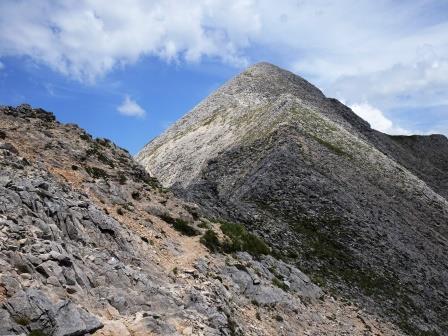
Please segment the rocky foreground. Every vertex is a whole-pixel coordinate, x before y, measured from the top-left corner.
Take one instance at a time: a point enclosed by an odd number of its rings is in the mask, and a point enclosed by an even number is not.
[[[94,139],[76,125],[59,123],[51,113],[25,105],[16,107],[0,107],[0,335],[245,335],[402,335],[398,328],[381,317],[369,313],[345,299],[333,295],[318,286],[296,267],[278,259],[272,248],[237,224],[209,220],[197,205],[180,200],[164,188],[123,150],[106,139]]]

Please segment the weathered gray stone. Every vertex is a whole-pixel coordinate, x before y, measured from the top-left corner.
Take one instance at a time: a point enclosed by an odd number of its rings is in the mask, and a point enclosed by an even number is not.
[[[5,304],[5,306],[10,316],[10,320],[14,321],[19,324],[28,331],[40,331],[52,336],[67,336],[84,335],[99,329],[103,326],[97,318],[69,301],[62,301],[54,305],[40,290],[30,289],[25,292],[20,292],[11,297]]]

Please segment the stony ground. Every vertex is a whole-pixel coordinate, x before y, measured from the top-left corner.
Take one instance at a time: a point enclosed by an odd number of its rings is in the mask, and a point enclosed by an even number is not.
[[[16,108],[0,107],[0,335],[190,335],[401,335],[396,327],[350,303],[321,289],[297,268],[270,255],[252,254],[243,251],[230,253],[204,246],[200,241],[205,232],[214,232],[221,242],[229,239],[220,229],[221,224],[208,220],[197,205],[179,200],[140,167],[127,152],[105,139],[93,139],[76,125],[59,124],[49,112],[23,105]]]
[[[357,303],[365,309],[389,320],[411,335],[447,335],[448,269],[448,183],[448,139],[442,135],[394,137],[372,130],[369,125],[337,100],[327,98],[315,87],[300,77],[266,62],[251,67],[224,85],[166,131],[143,148],[137,158],[147,169],[183,198],[199,204],[208,216],[241,223],[264,238],[275,250],[279,257],[300,268],[326,289]]]

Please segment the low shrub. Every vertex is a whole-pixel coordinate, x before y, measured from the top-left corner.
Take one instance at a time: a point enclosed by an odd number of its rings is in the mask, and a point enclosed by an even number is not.
[[[213,230],[209,229],[208,229],[200,239],[200,242],[205,246],[212,252],[216,252],[220,251],[221,247],[221,245],[217,235]]]
[[[127,180],[126,176],[122,173],[121,172],[118,176],[118,181],[120,184],[121,185],[122,185],[126,184]]]
[[[255,235],[248,232],[243,225],[233,223],[223,222],[220,227],[222,231],[229,239],[222,244],[224,252],[230,253],[240,251],[245,251],[255,256],[261,255],[265,255],[270,254],[270,249],[266,243],[261,239]]]
[[[181,219],[175,219],[174,223],[172,224],[174,229],[180,232],[185,235],[190,236],[195,236],[199,234],[197,230],[193,227],[191,226],[185,221]]]
[[[288,289],[288,288],[285,283],[281,280],[280,280],[276,277],[275,276],[272,280],[272,284],[277,287],[285,291],[289,290]]]
[[[103,169],[96,167],[86,167],[85,169],[88,174],[92,177],[96,179],[101,178],[107,179],[109,175]]]
[[[174,218],[169,215],[169,214],[165,213],[161,215],[160,214],[160,218],[166,222],[172,225],[174,229],[180,232],[185,235],[190,236],[195,236],[199,234],[199,232],[193,227],[189,225],[186,221],[179,218]]]

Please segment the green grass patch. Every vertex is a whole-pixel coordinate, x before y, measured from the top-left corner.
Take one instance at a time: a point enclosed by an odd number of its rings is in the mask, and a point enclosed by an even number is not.
[[[346,155],[349,156],[349,154],[347,153],[341,148],[334,144],[324,140],[315,136],[313,138],[322,145],[324,146],[331,151],[340,156]]]
[[[255,256],[262,255],[266,255],[270,254],[270,249],[266,243],[261,239],[255,235],[248,232],[243,225],[234,223],[222,222],[220,228],[221,230],[229,239],[222,243],[222,248],[224,252],[229,253],[240,251],[245,251]]]
[[[208,229],[201,238],[200,241],[203,244],[212,252],[232,253],[240,251],[244,251],[249,253],[254,256],[267,255],[271,253],[269,246],[260,238],[255,235],[248,232],[243,225],[239,224],[225,222],[221,222],[220,228],[226,237],[224,239],[220,240],[217,234],[212,229]]]

